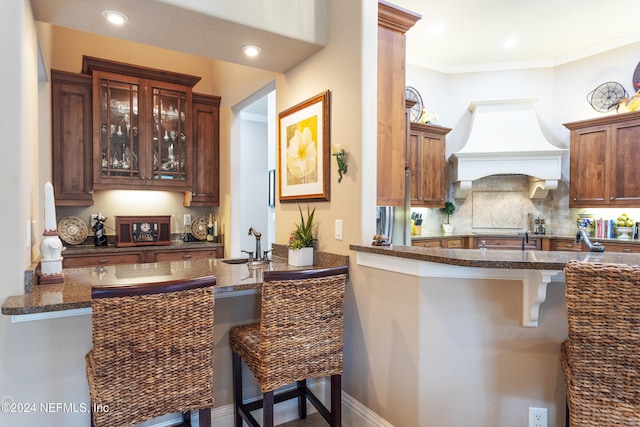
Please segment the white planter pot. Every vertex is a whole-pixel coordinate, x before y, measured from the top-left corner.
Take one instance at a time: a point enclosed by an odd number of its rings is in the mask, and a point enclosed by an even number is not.
[[[453,231],[453,224],[442,224],[442,228],[444,233],[447,234],[451,234]]]
[[[304,248],[295,250],[291,249],[288,250],[288,264],[294,266],[298,267],[305,266],[313,266],[313,247],[306,247]]]

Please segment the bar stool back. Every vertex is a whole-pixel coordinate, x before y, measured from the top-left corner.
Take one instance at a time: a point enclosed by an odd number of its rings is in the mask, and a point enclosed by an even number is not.
[[[215,276],[190,280],[124,286],[92,287],[92,315],[93,349],[86,355],[87,373],[92,409],[92,426],[129,426],[164,414],[181,412],[188,426],[189,411],[199,409],[200,426],[210,426],[213,403],[213,356],[214,294]]]
[[[640,345],[640,266],[572,261],[565,266],[565,273],[569,337],[561,346],[561,359],[567,394],[567,425],[574,427],[583,426],[640,426],[640,356],[638,352]]]
[[[263,408],[263,427],[273,426],[273,404],[298,397],[299,418],[306,418],[306,400],[308,399],[331,426],[341,426],[341,377],[343,370],[343,329],[344,297],[348,266],[314,270],[280,271],[264,271],[261,301],[261,323],[233,327],[230,331],[230,344],[233,356],[233,375],[235,410],[235,427],[241,427],[243,418],[250,426],[260,426],[250,411]],[[263,399],[247,403],[243,402],[241,361],[245,362],[253,374],[263,394]],[[306,387],[306,378],[331,376],[331,411]],[[297,388],[275,394],[274,390],[297,381]]]

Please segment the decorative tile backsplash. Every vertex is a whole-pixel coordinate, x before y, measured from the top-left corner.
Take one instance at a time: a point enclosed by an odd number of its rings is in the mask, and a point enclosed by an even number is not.
[[[472,190],[466,199],[453,199],[457,211],[451,216],[450,221],[454,226],[454,233],[470,233],[475,232],[498,233],[502,232],[508,234],[521,232],[526,229],[530,231],[534,228],[529,222],[529,218],[545,217],[546,234],[570,236],[575,234],[577,229],[576,221],[580,212],[596,211],[596,217],[616,218],[620,209],[610,209],[590,210],[569,208],[569,186],[567,181],[560,181],[557,190],[551,190],[545,199],[529,199],[529,177],[522,175],[494,175],[474,181]],[[423,214],[422,234],[426,235],[440,233],[445,218],[439,209],[417,208],[413,209]],[[449,187],[448,194],[453,194],[453,187]]]
[[[526,223],[522,219],[527,217],[527,212],[524,212],[525,205],[521,202],[521,192],[501,191],[474,191],[471,196],[472,202],[472,228],[509,229],[516,229],[521,230]]]

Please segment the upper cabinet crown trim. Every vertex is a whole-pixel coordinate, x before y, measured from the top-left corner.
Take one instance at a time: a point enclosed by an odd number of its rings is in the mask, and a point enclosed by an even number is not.
[[[378,6],[378,25],[403,33],[404,33],[414,26],[416,22],[423,17],[419,14],[415,13],[392,4],[385,1],[379,1]]]
[[[182,85],[192,87],[200,81],[201,77],[146,67],[138,66],[120,62],[92,57],[84,55],[83,58],[82,72],[86,74],[92,74],[93,70],[105,71],[119,74],[134,75],[142,78]]]
[[[578,129],[582,128],[586,126],[592,126],[622,122],[633,120],[640,119],[640,111],[636,111],[632,112],[628,112],[616,114],[608,115],[600,117],[573,122],[565,123],[564,122],[563,126],[570,130]]]

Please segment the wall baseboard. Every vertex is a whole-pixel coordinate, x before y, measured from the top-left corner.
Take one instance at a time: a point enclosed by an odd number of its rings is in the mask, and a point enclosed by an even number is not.
[[[342,391],[342,424],[346,426],[381,427],[393,427],[392,425],[348,394]],[[274,423],[277,425],[293,420],[297,418],[297,401],[294,399],[277,404],[274,408]],[[233,427],[233,404],[212,409],[212,425],[216,427]],[[318,379],[320,380],[309,381],[308,386],[321,401],[326,402],[326,393],[328,393],[329,385],[328,379]],[[146,427],[168,427],[180,422],[180,415],[152,424],[145,424]],[[197,427],[199,420],[197,411],[192,414],[191,424]],[[308,414],[317,412],[313,406],[314,405],[308,404]],[[261,411],[259,410],[253,414],[257,419],[261,421]]]

